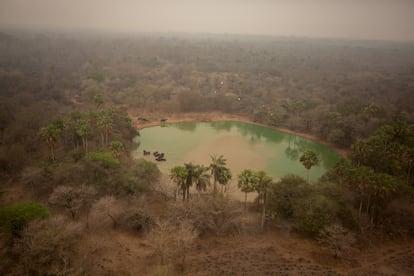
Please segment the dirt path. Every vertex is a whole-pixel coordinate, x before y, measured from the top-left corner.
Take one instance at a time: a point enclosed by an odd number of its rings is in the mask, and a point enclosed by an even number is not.
[[[248,123],[257,125],[273,129],[287,133],[303,137],[321,144],[326,146],[334,150],[338,154],[342,156],[346,156],[349,152],[349,150],[338,147],[313,135],[299,132],[284,128],[280,128],[274,127],[269,126],[255,122],[244,116],[242,116],[217,112],[199,113],[176,113],[167,115],[158,113],[150,113],[140,114],[140,116],[149,120],[146,122],[138,122],[138,117],[133,111],[129,111],[128,114],[133,120],[133,125],[139,130],[147,127],[156,126],[160,125],[160,119],[163,118],[167,119],[167,123],[192,122],[208,122],[231,121],[235,121]]]

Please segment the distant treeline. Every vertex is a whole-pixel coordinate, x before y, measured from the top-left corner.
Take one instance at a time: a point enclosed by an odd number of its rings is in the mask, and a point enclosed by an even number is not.
[[[128,35],[57,33],[36,33],[3,31],[0,35],[0,97],[1,101],[0,124],[2,130],[31,113],[30,122],[38,126],[44,125],[50,113],[65,113],[69,104],[91,102],[95,95],[101,94],[107,102],[134,108],[139,112],[162,112],[167,114],[174,112],[220,111],[248,116],[258,122],[314,134],[339,146],[347,147],[359,137],[366,137],[376,128],[397,118],[414,122],[414,44],[392,42],[282,38],[246,36],[155,34]],[[44,112],[40,113],[32,111],[40,104]]]

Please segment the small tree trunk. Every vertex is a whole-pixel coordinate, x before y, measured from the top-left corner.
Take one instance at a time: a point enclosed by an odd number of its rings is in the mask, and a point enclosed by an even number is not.
[[[362,209],[363,205],[363,201],[362,194],[361,195],[360,204],[359,205],[358,218],[362,217],[361,216]]]
[[[103,148],[105,146],[105,142],[104,133],[101,132],[101,144]]]
[[[262,210],[261,227],[261,232],[265,231],[264,230],[265,221],[266,211],[266,193],[267,195],[266,189],[263,194],[263,203]]]
[[[82,144],[83,150],[86,154],[86,138],[84,137],[82,137]]]
[[[217,183],[215,182],[217,182],[215,177],[214,177],[213,192],[213,197],[217,196],[216,195],[216,189],[217,191],[216,185]]]
[[[89,226],[89,210],[87,210],[86,215],[86,227],[88,230]]]
[[[370,207],[371,195],[369,195],[367,200],[366,213],[369,214],[370,212]]]
[[[113,228],[116,229],[118,224],[118,223],[114,217],[113,215],[112,217],[112,215],[108,213],[108,215],[111,219],[113,223]]]
[[[52,144],[50,144],[51,156],[52,161],[56,161],[55,160],[54,145]]]
[[[246,213],[247,210],[247,192],[245,192],[245,200],[244,209]]]
[[[187,192],[187,203],[189,200],[189,192],[190,186],[187,186],[187,190],[186,188]]]
[[[74,210],[70,210],[71,216],[74,221],[76,217],[76,212]]]

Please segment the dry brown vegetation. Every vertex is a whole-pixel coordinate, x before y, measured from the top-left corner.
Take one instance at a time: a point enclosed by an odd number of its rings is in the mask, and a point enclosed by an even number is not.
[[[413,118],[413,49],[411,44],[307,40],[271,39],[236,37],[237,41],[222,39],[155,37],[119,38],[77,35],[60,37],[55,34],[35,35],[20,32],[0,35],[0,185],[0,275],[369,275],[412,275],[414,268],[414,220],[412,194],[414,182],[412,175],[414,135]],[[162,178],[156,164],[142,160],[131,160],[128,153],[133,147],[132,139],[137,133],[132,124],[142,127],[158,123],[165,116],[171,121],[232,119],[252,121],[271,127],[286,128],[346,149],[350,156],[311,188],[304,179],[290,177],[265,187],[267,204],[250,203],[245,210],[244,203],[232,200],[225,195],[191,194],[187,203],[175,198],[175,189],[161,185]],[[19,209],[11,219],[6,206],[30,200],[50,211],[50,216],[29,216]],[[261,217],[260,207],[266,207],[269,215]]]

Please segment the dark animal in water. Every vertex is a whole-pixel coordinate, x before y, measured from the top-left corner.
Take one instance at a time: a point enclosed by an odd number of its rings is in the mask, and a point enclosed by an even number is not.
[[[152,153],[149,151],[143,150],[143,154],[144,156],[149,155]]]
[[[152,154],[156,157],[157,157],[159,153],[157,152],[159,151],[156,151]]]
[[[167,161],[165,160],[167,159],[158,157],[157,159],[156,157],[156,161]]]

